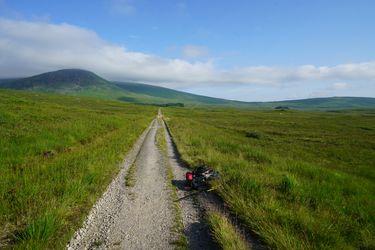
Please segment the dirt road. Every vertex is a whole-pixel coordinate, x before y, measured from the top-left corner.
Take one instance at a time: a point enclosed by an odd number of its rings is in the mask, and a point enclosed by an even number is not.
[[[172,228],[175,217],[172,207],[171,191],[168,187],[166,172],[168,167],[172,166],[176,179],[173,184],[178,185],[178,181],[182,181],[185,169],[180,169],[175,161],[176,157],[171,149],[172,145],[169,136],[167,141],[169,150],[166,160],[156,144],[156,135],[158,128],[165,129],[163,124],[159,124],[156,118],[147,130],[143,133],[127,156],[118,175],[111,183],[101,198],[92,209],[82,228],[77,231],[68,245],[67,249],[172,249],[176,247],[170,243],[175,240],[176,234],[172,233]],[[184,229],[191,249],[210,249],[208,229],[203,223],[199,206],[191,198],[181,201]],[[129,172],[129,168],[135,163],[135,171],[134,176],[135,186],[126,186],[125,178]],[[184,191],[180,191],[179,196],[183,195]],[[172,164],[168,165],[169,160]]]
[[[170,205],[171,201],[166,181],[166,169],[161,158],[161,155],[155,143],[155,137],[159,124],[155,119],[148,130],[142,135],[126,158],[126,160],[119,174],[112,182],[105,193],[92,210],[83,226],[75,235],[69,244],[67,249],[169,249],[173,248],[170,244],[172,235],[170,232],[173,217],[171,212]],[[136,169],[134,187],[126,187],[125,182],[126,172],[134,162]]]

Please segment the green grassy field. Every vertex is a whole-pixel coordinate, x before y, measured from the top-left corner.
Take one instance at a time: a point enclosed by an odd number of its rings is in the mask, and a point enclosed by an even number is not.
[[[91,207],[118,171],[120,162],[138,137],[156,115],[156,108],[94,99],[0,90],[0,247],[44,249],[64,248],[70,237],[80,225]]]
[[[219,170],[222,177],[222,185],[218,192],[228,204],[231,210],[236,214],[272,248],[287,249],[375,249],[375,111],[309,112],[287,111],[253,111],[222,109],[163,108],[164,115],[183,159],[192,166],[198,163],[203,162]],[[224,235],[226,242],[231,232],[215,232],[216,236]]]

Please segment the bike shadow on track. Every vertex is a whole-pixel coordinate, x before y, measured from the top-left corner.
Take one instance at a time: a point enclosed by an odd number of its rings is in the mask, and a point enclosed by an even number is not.
[[[176,187],[178,190],[187,191],[189,191],[185,189],[186,184],[185,186],[185,180],[172,180],[172,185]]]

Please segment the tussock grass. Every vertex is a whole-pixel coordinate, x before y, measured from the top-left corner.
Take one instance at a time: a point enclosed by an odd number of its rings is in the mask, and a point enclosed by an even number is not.
[[[35,93],[0,90],[0,229],[0,247],[8,247],[24,249],[45,249],[64,248],[73,233],[81,224],[85,216],[119,170],[119,165],[125,154],[148,125],[156,113],[156,109],[151,107],[130,105],[111,101]]]
[[[218,212],[209,212],[207,220],[211,230],[212,234],[223,250],[243,250],[250,249],[249,245],[247,244],[246,240],[244,240],[225,216]]]
[[[218,191],[233,211],[272,248],[285,249],[349,249],[354,248],[371,249],[375,248],[375,199],[375,173],[374,169],[375,149],[375,116],[369,111],[342,111],[338,113],[327,112],[269,111],[252,111],[229,109],[181,109],[165,108],[164,113],[169,119],[168,123],[182,157],[187,163],[194,165],[202,161],[218,170],[221,174],[223,183]],[[256,139],[245,136],[248,131],[256,131],[262,135]]]
[[[129,168],[126,174],[125,179],[125,186],[130,187],[134,187],[136,182],[136,174],[137,168],[135,162],[129,167]]]
[[[184,233],[184,228],[181,208],[179,203],[174,201],[178,200],[177,188],[172,184],[174,177],[173,171],[168,159],[168,153],[165,130],[163,126],[160,126],[157,132],[156,138],[156,142],[163,155],[166,160],[167,170],[167,174],[168,186],[171,191],[170,195],[171,195],[173,214],[174,212],[174,217],[172,230],[176,235],[176,239],[172,243],[178,249],[184,250],[188,249],[188,244],[187,239]],[[158,119],[159,124],[162,125],[164,120]]]

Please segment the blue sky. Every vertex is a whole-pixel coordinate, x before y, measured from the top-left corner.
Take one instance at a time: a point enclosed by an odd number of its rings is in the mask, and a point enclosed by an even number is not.
[[[312,1],[293,0],[275,1],[156,1],[134,0],[58,1],[41,0],[37,1],[0,0],[0,51],[4,56],[2,62],[12,60],[0,73],[0,77],[22,76],[65,67],[83,67],[101,74],[110,79],[140,81],[206,95],[248,101],[275,100],[340,95],[349,96],[375,96],[375,1],[316,0]],[[35,57],[34,61],[24,55],[48,54],[55,57],[56,53],[51,50],[60,50],[61,60]],[[58,42],[47,34],[53,34],[61,38]],[[96,55],[97,64],[93,63],[92,53]],[[79,59],[74,57],[79,51],[83,51]],[[34,37],[43,32],[43,39]],[[61,42],[67,36],[67,41]]]

